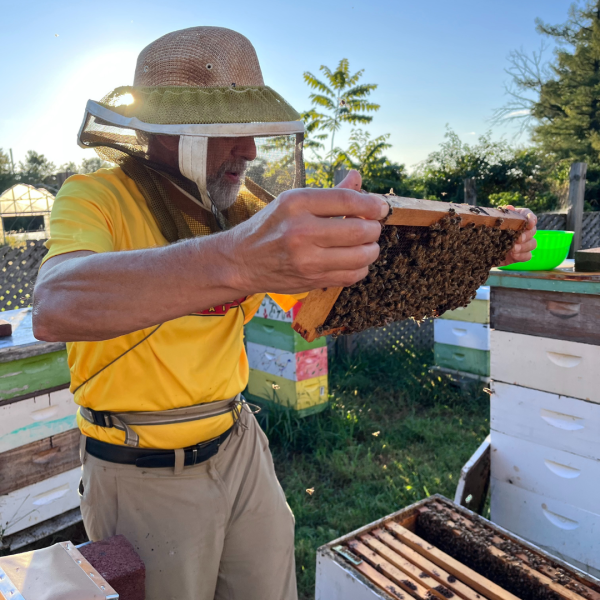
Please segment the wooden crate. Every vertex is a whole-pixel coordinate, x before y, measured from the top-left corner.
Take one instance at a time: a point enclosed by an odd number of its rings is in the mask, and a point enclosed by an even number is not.
[[[495,381],[492,385],[490,426],[492,430],[538,444],[600,461],[600,405],[582,400]]]
[[[247,347],[248,362],[250,368],[285,378],[294,381],[300,381],[328,374],[327,347],[321,347],[294,353],[264,345],[248,342]]]
[[[600,346],[533,336],[501,331],[491,330],[491,376],[494,380],[591,401],[600,403]]]
[[[547,549],[552,553],[587,571],[596,577],[600,577],[600,554],[598,547],[600,536],[600,515],[552,498],[526,490],[502,481],[491,478],[491,520],[500,526]]]
[[[435,364],[439,367],[465,373],[469,373],[485,377],[489,377],[490,373],[490,352],[481,350],[439,343],[434,343],[434,350]]]
[[[255,315],[255,317],[271,320],[275,320],[290,323],[292,323],[295,316],[299,310],[301,304],[297,303],[290,311],[285,311],[279,307],[275,301],[267,295],[264,299]]]
[[[497,330],[595,345],[600,345],[600,295],[584,294],[503,288],[494,287],[492,291],[491,318],[491,327]]]
[[[461,228],[471,223],[475,225],[495,226],[497,222],[501,223],[500,229],[523,230],[526,225],[526,219],[518,213],[487,208],[483,209],[475,209],[464,204],[452,204],[441,202],[396,197],[386,195],[385,198],[390,205],[391,210],[387,218],[381,222],[385,225],[392,225],[422,227],[428,227],[437,222],[448,214],[449,209],[454,210],[457,216],[461,217]],[[295,318],[293,324],[294,329],[306,339],[312,341],[321,335],[337,333],[336,329],[324,332],[320,329],[323,325],[334,306],[343,288],[325,288],[312,291],[303,302],[302,306]]]
[[[328,381],[326,375],[297,382],[275,375],[251,369],[249,376],[247,391],[244,395],[250,400],[261,403],[274,404],[294,410],[300,415],[310,414],[325,409],[328,404]]]
[[[443,600],[456,597],[462,600],[512,600],[546,596],[567,600],[598,600],[600,596],[600,583],[504,529],[445,499],[436,495],[341,537],[317,549],[316,600],[396,600],[400,599]],[[437,526],[440,532],[435,541],[431,536]]]
[[[460,307],[454,310],[445,312],[440,318],[446,320],[451,320],[484,324],[489,324],[490,320],[489,311],[489,301],[483,300],[474,300],[466,307]]]
[[[493,460],[491,464],[491,476],[497,480],[549,498],[573,505],[586,511],[600,515],[600,496],[598,492],[600,483],[600,461],[511,436],[493,431],[491,437]]]
[[[77,467],[34,484],[19,489],[0,497],[0,526],[3,530],[3,535],[7,536],[23,530],[79,506],[80,500],[78,492],[78,486],[81,475],[81,468]]]
[[[70,372],[68,367],[66,349],[61,351],[37,355],[9,362],[0,363],[0,401],[23,396],[29,396],[41,391],[66,385],[70,382]]]
[[[490,351],[490,330],[489,326],[484,324],[451,320],[446,320],[436,319],[434,322],[434,342],[444,344],[484,351]]]
[[[320,338],[312,342],[308,342],[292,329],[291,324],[287,322],[254,317],[244,328],[246,341],[276,348],[294,353],[326,346],[326,337]]]
[[[19,489],[72,469],[80,465],[79,452],[79,445],[80,435],[79,429],[73,429],[63,433],[28,444],[0,454],[0,496],[10,493]]]
[[[36,396],[22,400],[6,401],[0,404],[0,453],[73,429],[77,427],[76,418],[77,406],[69,389],[65,388],[49,393],[41,393]]]

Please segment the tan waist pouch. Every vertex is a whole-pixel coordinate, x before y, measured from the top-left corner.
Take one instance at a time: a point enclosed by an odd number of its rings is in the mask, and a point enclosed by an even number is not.
[[[47,548],[0,558],[0,600],[118,600],[119,596],[70,542],[63,542]]]

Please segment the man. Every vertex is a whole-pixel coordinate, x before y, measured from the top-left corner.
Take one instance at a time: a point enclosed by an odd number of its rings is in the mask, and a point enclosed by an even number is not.
[[[34,332],[38,339],[68,342],[69,361],[82,438],[82,512],[87,533],[95,540],[121,532],[133,543],[147,566],[147,600],[292,600],[297,598],[294,567],[293,518],[277,480],[265,436],[238,397],[249,377],[241,328],[257,309],[266,291],[286,310],[295,303],[297,295],[319,287],[350,285],[363,278],[378,255],[379,220],[389,212],[385,201],[359,193],[361,177],[352,171],[337,190],[296,189],[303,186],[302,123],[298,114],[279,96],[264,84],[255,51],[246,38],[225,28],[197,27],[165,35],[140,53],[133,87],[117,89],[100,103],[89,102],[78,141],[120,166],[73,178],[63,186],[53,206],[49,252],[39,273],[34,300]],[[528,260],[536,219],[530,214],[530,227],[508,260]]]

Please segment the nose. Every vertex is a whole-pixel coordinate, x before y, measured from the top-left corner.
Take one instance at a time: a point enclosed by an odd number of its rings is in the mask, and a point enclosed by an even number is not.
[[[237,158],[239,157],[244,159],[249,162],[254,160],[257,155],[257,151],[255,142],[253,137],[245,137],[241,138],[237,138],[236,143],[232,150],[232,155]]]

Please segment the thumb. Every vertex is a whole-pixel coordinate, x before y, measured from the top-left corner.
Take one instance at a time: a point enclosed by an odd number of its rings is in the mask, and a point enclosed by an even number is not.
[[[352,169],[340,183],[334,187],[339,188],[350,189],[360,191],[362,183],[362,178],[360,174],[357,170]]]

